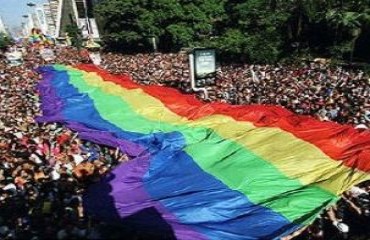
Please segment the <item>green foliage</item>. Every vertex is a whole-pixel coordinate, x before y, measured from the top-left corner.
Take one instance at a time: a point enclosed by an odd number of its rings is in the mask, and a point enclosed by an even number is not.
[[[224,59],[246,60],[256,62],[275,62],[282,58],[288,57],[294,54],[306,52],[313,55],[327,55],[349,59],[361,53],[363,49],[370,51],[370,46],[359,39],[369,36],[370,16],[370,0],[347,1],[339,0],[239,0],[104,0],[96,8],[96,14],[103,31],[103,39],[107,46],[115,50],[130,52],[137,52],[150,51],[152,47],[149,38],[154,37],[158,40],[159,51],[176,51],[183,47],[191,47],[200,46],[217,48]]]
[[[171,36],[171,40],[172,44],[178,48],[182,46],[190,46],[192,43],[194,34],[194,30],[190,27],[183,23],[178,23],[180,24],[173,24],[169,25],[166,29],[166,32]]]
[[[245,47],[242,53],[246,55],[250,61],[257,62],[276,62],[280,56],[283,45],[283,40],[285,36],[283,29],[289,15],[282,11],[278,11],[271,9],[268,1],[250,0],[252,1],[246,1],[232,6],[233,12],[233,22],[236,22],[235,26],[244,33],[244,45]]]
[[[82,46],[82,35],[81,31],[78,27],[77,25],[73,24],[69,25],[67,25],[65,30],[68,35],[71,39],[72,43],[72,45],[78,48],[79,50]]]
[[[182,47],[193,46],[211,36],[216,29],[216,25],[223,20],[226,16],[225,10],[223,6],[225,0],[218,0],[194,1],[184,0],[180,1],[174,0],[106,0],[96,7],[96,12],[99,19],[103,20],[101,23],[103,31],[103,39],[109,46],[127,51],[143,51],[151,49],[148,38],[154,36],[159,40],[159,44],[160,50],[167,51],[179,50]]]
[[[350,3],[339,8],[329,9],[326,14],[326,20],[328,24],[335,32],[335,37],[334,46],[331,47],[331,49],[337,49],[342,52],[342,55],[347,52],[350,53],[350,60],[352,60],[355,50],[357,40],[360,36],[363,30],[370,22],[370,9],[369,5],[366,7],[358,3]]]
[[[7,34],[0,32],[0,49],[6,49],[8,46],[12,44],[12,40]]]

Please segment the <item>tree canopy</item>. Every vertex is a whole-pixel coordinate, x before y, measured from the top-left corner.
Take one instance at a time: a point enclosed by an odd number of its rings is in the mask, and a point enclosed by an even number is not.
[[[353,59],[370,60],[370,45],[368,41],[370,34],[370,0],[346,1],[338,0],[186,0],[104,0],[97,5],[95,11],[103,33],[103,39],[107,46],[115,50],[130,52],[151,51],[152,38],[156,39],[160,51],[177,51],[182,48],[195,47],[216,47],[224,59],[245,60],[256,62],[275,62],[284,57],[293,55],[308,54],[324,56],[333,56],[340,59]]]
[[[8,47],[12,42],[12,39],[6,34],[2,32],[0,32],[0,49],[4,49]]]

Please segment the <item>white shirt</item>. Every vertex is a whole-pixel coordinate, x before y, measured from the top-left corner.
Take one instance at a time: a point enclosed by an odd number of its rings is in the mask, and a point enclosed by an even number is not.
[[[353,187],[349,190],[352,196],[356,198],[360,195],[363,194],[368,194],[366,191],[358,187],[355,186]]]
[[[84,161],[84,159],[81,155],[75,154],[73,156],[75,164],[78,165],[82,162]]]

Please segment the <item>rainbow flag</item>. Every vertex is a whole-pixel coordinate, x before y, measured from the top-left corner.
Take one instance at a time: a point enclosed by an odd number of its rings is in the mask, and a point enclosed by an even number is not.
[[[329,122],[320,122],[310,117],[296,115],[280,107],[256,105],[246,106],[236,106],[220,103],[202,103],[193,96],[182,94],[174,89],[158,86],[142,86],[135,83],[127,76],[111,75],[105,71],[90,65],[82,65],[75,67],[56,65],[40,68],[43,78],[39,85],[43,114],[38,120],[42,122],[60,122],[78,132],[81,138],[121,149],[135,159],[117,167],[100,182],[91,186],[83,201],[88,212],[103,219],[128,222],[148,232],[162,231],[166,239],[164,227],[177,239],[276,239],[308,225],[326,208],[338,200],[340,194],[356,184],[369,179],[370,161],[370,132],[359,132],[351,127]]]

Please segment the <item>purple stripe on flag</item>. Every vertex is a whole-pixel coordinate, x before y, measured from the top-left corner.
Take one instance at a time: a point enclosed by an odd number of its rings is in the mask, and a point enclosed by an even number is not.
[[[38,88],[41,98],[41,108],[43,112],[43,116],[38,117],[37,122],[44,123],[58,122],[64,124],[69,128],[79,133],[79,138],[114,147],[118,147],[124,152],[133,157],[134,159],[118,166],[98,183],[95,184],[90,187],[84,197],[84,205],[85,209],[99,209],[99,216],[108,220],[114,221],[134,215],[144,209],[154,208],[161,216],[172,228],[177,239],[201,240],[206,238],[202,235],[194,230],[190,227],[178,223],[178,219],[171,213],[160,203],[152,199],[146,190],[143,184],[143,176],[147,173],[150,163],[151,157],[141,145],[115,137],[113,134],[89,128],[81,124],[64,118],[63,113],[63,102],[59,99],[51,81],[57,76],[55,70],[51,67],[47,67],[48,71],[39,70],[43,75],[43,80],[39,83]],[[157,219],[148,219],[146,221],[149,226],[155,227]]]

